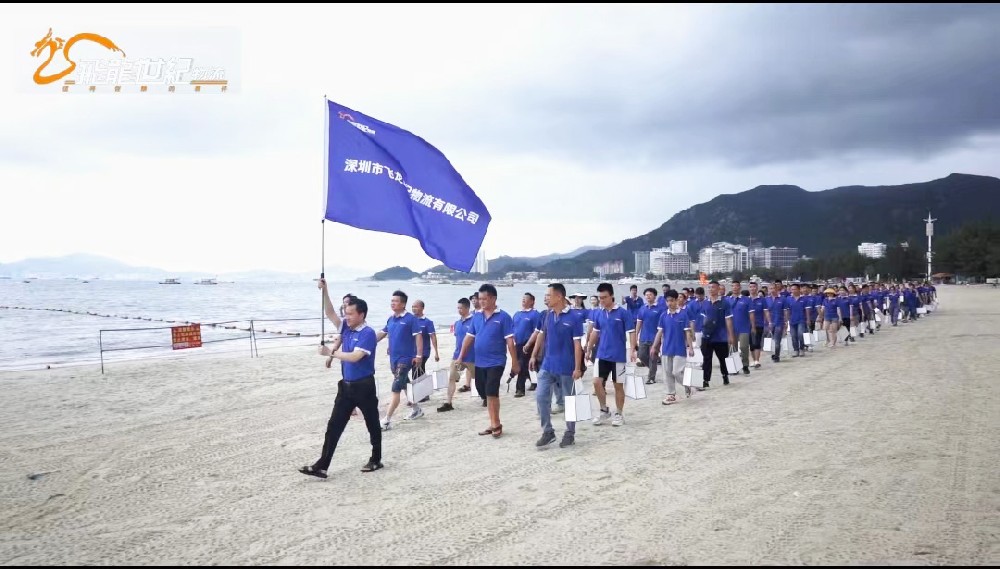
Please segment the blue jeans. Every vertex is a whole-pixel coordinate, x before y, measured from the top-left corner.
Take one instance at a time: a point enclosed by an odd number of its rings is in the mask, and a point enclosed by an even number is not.
[[[776,357],[780,357],[781,349],[781,343],[784,336],[785,329],[785,325],[783,323],[774,327],[772,332],[772,336],[774,343],[774,351],[773,355]]]
[[[391,387],[391,391],[394,393],[399,393],[406,390],[406,386],[409,382],[409,375],[412,368],[412,363],[397,362],[396,366],[394,369],[394,380]]]
[[[803,337],[806,332],[806,325],[804,321],[799,323],[790,325],[791,341],[793,349],[797,353],[805,350],[804,340]]]
[[[573,394],[573,387],[574,381],[571,375],[557,375],[542,369],[538,376],[538,385],[536,393],[536,401],[543,433],[554,433],[551,417],[552,391],[556,391],[558,400],[560,395]],[[575,434],[575,422],[566,422],[566,433]]]

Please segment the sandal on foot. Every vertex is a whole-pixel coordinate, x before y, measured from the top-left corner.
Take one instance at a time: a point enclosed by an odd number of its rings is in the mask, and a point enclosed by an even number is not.
[[[324,479],[328,477],[326,471],[317,469],[312,465],[308,465],[299,469],[300,473]]]
[[[676,396],[671,394],[666,397],[662,402],[663,405],[670,405],[676,402]]]
[[[493,428],[492,437],[494,438],[498,438],[502,436],[502,432],[503,428],[502,425],[497,426],[494,430]]]
[[[493,434],[495,428],[491,427],[477,433],[481,436],[489,435]]]

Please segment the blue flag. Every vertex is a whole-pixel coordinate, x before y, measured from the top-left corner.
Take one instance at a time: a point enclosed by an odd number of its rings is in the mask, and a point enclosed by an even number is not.
[[[327,169],[325,219],[364,229],[409,236],[417,239],[426,254],[453,269],[468,272],[473,266],[492,218],[483,203],[440,151],[416,135],[327,100]]]

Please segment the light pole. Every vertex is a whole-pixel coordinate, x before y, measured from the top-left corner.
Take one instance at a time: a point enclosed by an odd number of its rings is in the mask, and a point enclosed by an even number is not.
[[[930,212],[928,212],[928,218],[924,220],[926,223],[926,232],[928,243],[926,258],[927,258],[927,272],[926,277],[929,282],[931,280],[932,262],[932,247],[933,223],[937,220],[932,218]]]

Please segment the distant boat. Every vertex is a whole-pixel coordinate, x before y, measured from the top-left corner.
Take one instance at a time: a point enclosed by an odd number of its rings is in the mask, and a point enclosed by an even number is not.
[[[24,281],[23,279],[23,284],[24,283],[28,284],[32,282],[33,281],[29,279],[25,279]]]
[[[176,278],[168,278],[163,281],[160,281],[159,284],[181,284],[180,280]]]
[[[194,284],[199,285],[215,285],[219,284],[217,280],[218,279],[199,279],[201,280],[195,282]]]
[[[86,284],[90,282],[89,280],[82,280],[84,281],[80,281],[84,284]]]

